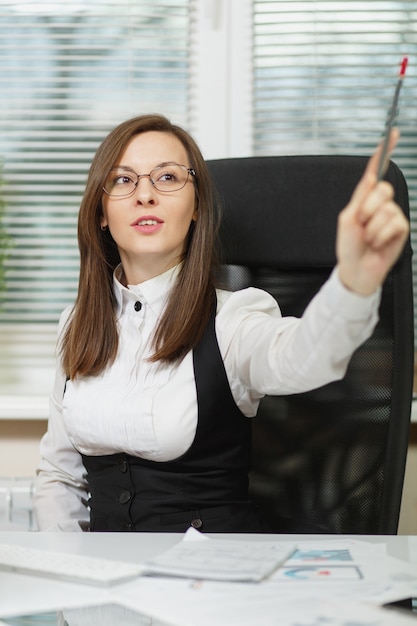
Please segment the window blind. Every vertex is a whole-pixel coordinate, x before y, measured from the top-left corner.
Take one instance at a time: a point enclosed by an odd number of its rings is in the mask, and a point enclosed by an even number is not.
[[[77,213],[88,169],[95,150],[109,130],[124,119],[147,112],[161,112],[186,128],[188,117],[190,0],[122,0],[115,2],[92,0],[38,2],[26,0],[0,1],[0,78],[2,89],[0,104],[0,158],[3,182],[0,192],[6,204],[5,226],[12,242],[6,265],[7,290],[0,305],[0,384],[2,393],[47,394],[53,377],[55,333],[60,312],[75,299],[78,276],[78,250],[76,238]]]
[[[417,7],[415,2],[367,0],[355,1],[300,1],[254,0],[254,37],[253,142],[255,154],[370,154],[380,139],[393,96],[402,57],[409,56],[409,64],[400,97],[398,123],[402,138],[392,157],[402,170],[408,182],[412,215],[412,245],[416,248],[417,234]],[[414,280],[417,287],[417,257],[414,256]]]

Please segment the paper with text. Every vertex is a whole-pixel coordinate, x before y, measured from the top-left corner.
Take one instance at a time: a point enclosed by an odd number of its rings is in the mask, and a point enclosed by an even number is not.
[[[252,541],[220,539],[209,539],[194,530],[186,533],[182,541],[160,555],[146,562],[144,571],[144,575],[157,575],[183,577],[195,579],[248,582],[258,582],[266,578],[291,556],[295,550],[296,545],[287,542],[271,541]]]

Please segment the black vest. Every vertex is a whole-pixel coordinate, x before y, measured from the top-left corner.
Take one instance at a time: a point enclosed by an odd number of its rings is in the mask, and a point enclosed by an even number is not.
[[[193,352],[193,359],[198,405],[198,420],[195,438],[189,449],[177,459],[167,462],[155,462],[122,453],[102,456],[82,456],[87,472],[91,496],[89,500],[91,531],[113,531],[184,532],[190,525],[207,532],[258,532],[262,531],[257,515],[248,499],[248,474],[250,467],[251,439],[251,420],[244,416],[234,402],[217,342],[215,331],[215,313],[213,313],[202,340]]]

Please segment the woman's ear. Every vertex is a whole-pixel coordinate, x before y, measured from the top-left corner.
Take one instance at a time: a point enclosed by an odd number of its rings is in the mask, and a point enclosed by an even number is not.
[[[103,216],[101,216],[100,221],[100,227],[102,231],[106,230],[106,229],[108,225],[107,219]]]

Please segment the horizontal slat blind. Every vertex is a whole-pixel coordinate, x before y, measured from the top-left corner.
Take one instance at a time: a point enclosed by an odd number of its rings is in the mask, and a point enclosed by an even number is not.
[[[380,138],[391,103],[403,54],[410,58],[400,98],[398,125],[401,131],[401,140],[392,157],[402,170],[408,182],[412,215],[412,244],[417,246],[417,2],[367,0],[355,1],[300,1],[254,0],[254,154],[370,154]],[[417,291],[417,254],[414,258],[415,295]]]
[[[78,251],[76,237],[77,213],[89,165],[97,147],[109,130],[121,121],[135,115],[150,112],[162,112],[179,124],[187,126],[189,117],[188,104],[189,69],[188,50],[190,21],[188,0],[143,1],[131,0],[108,2],[97,0],[39,2],[24,0],[0,1],[0,158],[4,183],[1,191],[7,205],[5,225],[13,243],[7,263],[7,291],[0,310],[0,389],[9,393],[24,388],[26,393],[44,393],[49,391],[53,366],[54,335],[59,314],[75,298],[78,275]]]

